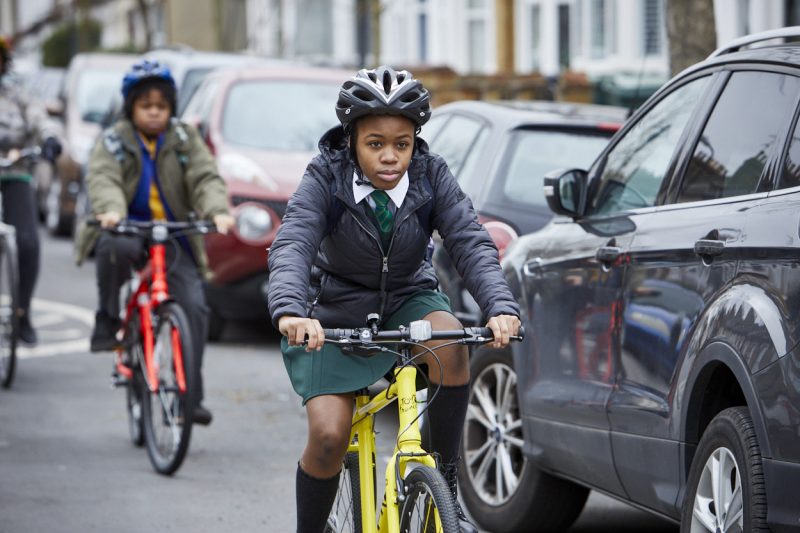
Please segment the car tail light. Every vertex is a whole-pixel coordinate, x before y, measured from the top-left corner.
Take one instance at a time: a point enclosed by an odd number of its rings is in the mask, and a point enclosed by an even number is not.
[[[514,229],[509,225],[503,222],[495,220],[486,220],[482,223],[493,240],[498,250],[500,259],[502,259],[505,251],[507,247],[518,235]]]

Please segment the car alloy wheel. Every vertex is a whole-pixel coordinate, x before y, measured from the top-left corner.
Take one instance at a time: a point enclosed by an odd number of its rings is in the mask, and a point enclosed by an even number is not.
[[[691,532],[702,532],[709,531],[714,532],[743,531],[743,507],[741,482],[738,465],[733,454],[728,448],[722,447],[714,451],[708,459],[701,475],[695,496]]]
[[[465,426],[463,454],[470,482],[478,495],[487,505],[498,506],[504,504],[515,494],[527,461],[523,453],[522,424],[517,403],[516,374],[512,367],[501,362],[495,362],[482,370],[473,381]]]

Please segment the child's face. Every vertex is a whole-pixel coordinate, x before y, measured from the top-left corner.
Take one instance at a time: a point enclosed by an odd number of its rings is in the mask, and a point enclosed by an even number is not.
[[[169,102],[159,90],[155,89],[151,89],[134,101],[132,109],[132,120],[135,127],[147,137],[156,137],[166,130],[171,114],[171,110]]]
[[[365,175],[375,188],[386,190],[394,188],[405,173],[410,163],[413,151],[415,128],[413,122],[403,116],[381,115],[361,117],[356,124],[356,153],[360,167]]]

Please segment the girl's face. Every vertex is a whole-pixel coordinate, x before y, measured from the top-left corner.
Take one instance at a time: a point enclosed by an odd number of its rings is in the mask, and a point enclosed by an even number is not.
[[[407,170],[412,157],[415,131],[415,127],[412,121],[402,116],[383,115],[361,117],[356,124],[356,153],[359,164],[364,174],[376,189],[388,190],[394,188]]]
[[[151,89],[135,100],[132,107],[132,120],[135,127],[143,134],[148,137],[153,138],[158,136],[166,130],[171,116],[171,110],[169,102],[159,90],[155,89]]]

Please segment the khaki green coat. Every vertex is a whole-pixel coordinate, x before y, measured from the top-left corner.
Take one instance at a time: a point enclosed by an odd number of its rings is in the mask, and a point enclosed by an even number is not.
[[[164,200],[177,220],[187,220],[190,212],[195,212],[199,218],[209,219],[218,214],[228,213],[228,201],[225,183],[217,172],[215,161],[195,128],[173,118],[166,132],[164,142],[157,155],[157,174]],[[135,195],[142,171],[142,155],[133,125],[129,120],[120,120],[112,128],[119,138],[119,150],[107,141],[108,131],[100,136],[91,153],[86,178],[87,190],[93,214],[116,211],[123,218],[127,217],[128,207]],[[87,226],[84,222],[78,230],[76,238],[76,262],[80,265],[90,252],[100,234],[99,228]],[[189,238],[200,270],[205,277],[209,277],[208,263],[201,236],[193,236]]]

